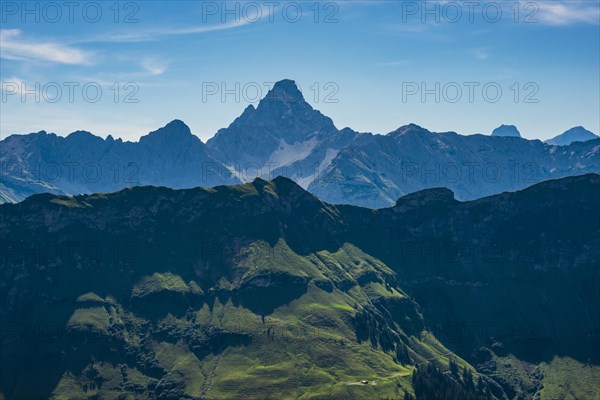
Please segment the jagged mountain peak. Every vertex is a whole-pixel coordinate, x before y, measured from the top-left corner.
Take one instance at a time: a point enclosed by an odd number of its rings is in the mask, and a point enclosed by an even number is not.
[[[256,109],[253,104],[249,104],[244,110],[240,117],[243,117],[245,115],[250,114],[254,111],[256,110]]]
[[[269,115],[280,115],[289,113],[290,111],[295,114],[317,112],[305,99],[297,84],[293,80],[285,79],[275,83],[258,105],[257,110],[265,112]]]
[[[170,133],[183,134],[191,134],[191,130],[190,129],[183,121],[178,119],[174,119],[168,123],[162,128],[154,132],[162,131]]]
[[[388,136],[393,136],[391,137],[413,133],[422,133],[427,134],[431,133],[430,131],[416,124],[412,123],[400,127],[394,131],[389,133]]]
[[[224,161],[228,165],[238,166],[243,169],[250,163],[256,164],[262,167],[268,163],[275,163],[278,167],[307,157],[319,142],[340,134],[332,120],[313,108],[304,98],[294,80],[287,79],[277,82],[260,102],[256,108],[250,105],[227,128],[221,129],[206,143],[215,156]]]
[[[178,119],[175,119],[157,130],[151,132],[140,138],[140,143],[144,143],[148,144],[152,143],[156,140],[163,142],[170,142],[171,146],[173,141],[179,141],[183,140],[188,141],[191,139],[200,141],[200,139],[193,135],[189,127],[182,121]]]
[[[285,79],[279,81],[275,83],[272,89],[266,95],[265,99],[270,100],[276,99],[282,101],[291,101],[293,102],[304,101],[304,97],[298,86],[294,80],[289,79]]]

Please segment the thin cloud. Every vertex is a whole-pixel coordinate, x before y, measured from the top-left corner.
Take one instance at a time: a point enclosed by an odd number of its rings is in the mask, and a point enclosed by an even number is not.
[[[472,17],[477,24],[486,22],[483,10],[486,4],[494,4],[502,8],[502,18],[507,21],[512,21],[515,17],[515,10],[518,2],[519,18],[521,22],[553,26],[567,26],[581,24],[600,25],[600,3],[596,0],[541,0],[537,1],[521,0],[515,0],[515,2],[500,2],[485,0],[474,5],[473,12],[465,6],[460,7],[462,14],[457,23],[471,24],[470,20]],[[415,12],[408,15],[398,11],[403,21],[387,28],[397,32],[420,33],[434,27],[447,26],[454,26],[453,22],[445,18],[442,9],[445,4],[452,3],[463,4],[448,0],[423,0],[414,2]],[[428,7],[435,11],[427,13]],[[435,6],[429,6],[425,4],[432,4]],[[483,33],[480,29],[477,33]]]
[[[421,23],[420,21],[416,21],[418,22],[406,23],[392,24],[384,25],[384,28],[391,32],[398,33],[421,33],[425,32],[429,28],[433,26],[433,24],[427,23]]]
[[[479,60],[485,60],[489,58],[489,53],[487,49],[481,48],[475,48],[468,50],[468,53],[474,57]]]
[[[25,39],[20,29],[2,29],[0,32],[0,59],[28,61],[34,60],[75,65],[86,65],[91,63],[91,54],[76,48],[56,42],[42,42]]]
[[[169,37],[176,36],[197,34],[234,29],[270,18],[270,12],[261,12],[261,14],[255,13],[251,15],[247,15],[239,20],[225,23],[201,26],[195,26],[183,28],[160,29],[144,30],[133,32],[119,34],[99,35],[88,38],[80,39],[75,43],[98,42],[96,43],[109,42],[121,42],[125,43],[134,42],[141,42],[161,40]]]
[[[111,73],[104,73],[93,76],[83,76],[77,77],[78,81],[93,82],[103,86],[109,87],[113,85],[117,82],[125,82],[139,86],[163,86],[160,84],[154,83],[142,82],[146,78],[158,76],[164,74],[167,70],[167,64],[164,63],[153,58],[144,58],[139,64],[141,68],[135,71]]]
[[[155,76],[163,74],[166,71],[167,67],[163,64],[155,60],[151,59],[143,59],[141,65],[144,69],[146,71],[146,75]]]
[[[546,1],[537,3],[539,6],[539,17],[536,18],[542,23],[550,25],[571,25],[580,23],[597,25],[600,24],[600,3],[593,1],[582,2],[570,0],[571,1]]]
[[[384,67],[395,67],[405,65],[409,62],[405,60],[397,60],[395,61],[384,62],[376,64],[377,66]]]
[[[0,81],[0,88],[3,94],[3,102],[5,98],[5,96],[16,94],[22,95],[25,88],[27,88],[27,83],[22,79],[14,76],[8,79]]]
[[[178,29],[164,30],[158,30],[134,32],[122,34],[105,35],[101,35],[79,41],[80,42],[139,42],[160,40],[167,37],[203,33],[231,29],[245,25],[250,22],[241,20],[238,22],[233,22],[225,24],[216,25],[201,27],[194,27]]]

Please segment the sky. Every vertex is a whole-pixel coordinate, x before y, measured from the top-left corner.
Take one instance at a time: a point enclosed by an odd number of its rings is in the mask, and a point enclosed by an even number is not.
[[[76,130],[86,130],[100,136],[135,140],[175,119],[182,119],[204,142],[233,121],[250,104],[257,104],[276,80],[294,79],[311,105],[333,119],[337,127],[384,134],[412,122],[434,131],[454,131],[462,134],[489,133],[500,124],[515,124],[525,138],[546,140],[580,124],[595,133],[600,133],[600,4],[597,0],[505,1],[312,1],[266,1],[99,1],[1,2],[0,41],[0,137],[44,130],[65,136]]]

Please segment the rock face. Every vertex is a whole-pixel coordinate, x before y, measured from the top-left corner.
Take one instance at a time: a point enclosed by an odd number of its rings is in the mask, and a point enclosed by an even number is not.
[[[507,191],[518,190],[544,180],[600,171],[600,139],[572,143],[561,147],[521,138],[515,127],[503,125],[494,131],[492,137],[480,135],[464,136],[452,132],[434,133],[412,123],[386,135],[359,133],[349,128],[337,129],[332,121],[307,103],[294,81],[284,80],[276,83],[256,108],[251,105],[228,127],[220,130],[204,145],[183,122],[177,120],[133,143],[109,137],[105,140],[83,131],[74,132],[66,138],[43,132],[10,136],[0,142],[0,202],[16,202],[32,194],[46,192],[72,194],[111,191],[133,185],[161,185],[173,188],[204,187],[285,176],[327,201],[379,208],[393,205],[398,197],[412,192],[435,187],[447,187],[462,201]],[[591,137],[576,129],[565,137],[573,138]]]
[[[560,376],[537,374],[534,378],[546,388],[577,378],[583,368],[596,374],[600,363],[599,332],[600,305],[596,283],[600,269],[599,217],[600,175],[587,175],[544,182],[519,192],[506,193],[468,202],[456,201],[449,189],[431,189],[401,197],[393,207],[377,210],[324,203],[287,178],[260,179],[241,185],[175,190],[162,187],[134,187],[112,193],[75,196],[39,194],[16,204],[0,205],[1,256],[0,261],[0,321],[4,321],[0,363],[0,394],[7,398],[84,398],[92,392],[97,398],[172,399],[318,398],[345,399],[402,398],[405,390],[419,392],[431,381],[434,388],[452,387],[451,399],[484,399],[533,398],[536,388],[528,371],[567,359],[572,367],[562,369]],[[442,378],[455,373],[448,360],[460,362],[459,370],[475,368],[482,377],[476,389],[470,379]],[[595,380],[581,379],[577,389],[597,397]],[[441,369],[411,380],[412,373],[424,374],[426,365]],[[365,378],[378,384],[360,385]],[[422,394],[418,399],[440,398]]]
[[[501,125],[501,126],[497,128],[492,132],[491,136],[498,137],[516,137],[521,138],[520,132],[518,130],[514,125]]]
[[[566,146],[571,144],[575,142],[583,142],[600,138],[599,136],[594,134],[581,126],[577,126],[568,130],[561,134],[545,142],[552,145],[562,146]]]
[[[10,136],[0,142],[0,162],[2,166],[2,191],[5,201],[18,201],[33,193],[45,192],[73,194],[114,191],[129,186],[147,185],[166,186],[174,188],[186,188],[198,186],[210,186],[239,182],[221,163],[210,155],[205,146],[182,121],[174,120],[163,127],[140,138],[139,142],[124,142],[120,139],[114,140],[110,135],[106,140],[84,131],[74,132],[65,138],[43,131],[34,134]]]
[[[326,166],[340,149],[352,143],[362,143],[370,139],[371,134],[360,134],[347,128],[339,132],[330,118],[325,116],[308,104],[293,80],[283,80],[276,83],[255,109],[251,104],[228,128],[221,129],[206,143],[212,154],[228,166],[234,169],[242,180],[249,181],[256,177],[271,178],[281,175],[295,178],[304,188],[313,180],[318,171]]]
[[[323,115],[308,104],[294,82],[290,80],[278,81],[274,86],[260,102],[257,108],[251,105],[227,128],[219,130],[212,139],[207,142],[208,147],[223,161],[232,165],[239,163],[243,165],[248,162],[261,163],[278,156],[270,157],[275,153],[279,151],[281,159],[287,161],[285,156],[296,157],[305,149],[300,146],[295,150],[290,149],[289,154],[284,154],[287,146],[292,146],[296,144],[305,144],[306,149],[310,149],[309,141],[337,131],[331,119]]]

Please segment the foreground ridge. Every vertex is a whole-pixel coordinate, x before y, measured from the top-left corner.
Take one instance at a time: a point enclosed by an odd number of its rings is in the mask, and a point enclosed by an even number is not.
[[[578,391],[597,394],[597,388],[575,370],[599,374],[598,322],[588,318],[600,312],[593,283],[600,267],[599,225],[600,175],[590,174],[543,182],[523,190],[465,202],[456,201],[448,189],[433,189],[401,197],[393,208],[375,209],[324,203],[288,178],[260,179],[240,185],[175,190],[163,187],[132,187],[117,192],[72,196],[44,194],[32,196],[21,203],[0,205],[1,244],[0,274],[1,320],[18,322],[15,335],[8,334],[2,342],[0,393],[8,398],[75,398],[94,394],[105,398],[124,394],[133,398],[282,398],[317,397],[326,392],[331,399],[364,399],[411,396],[428,399],[439,389],[456,398],[504,399],[515,396],[530,398],[542,387],[550,389],[575,381]],[[56,327],[44,343],[24,333],[39,325]],[[24,378],[38,382],[34,387],[20,385]]]

